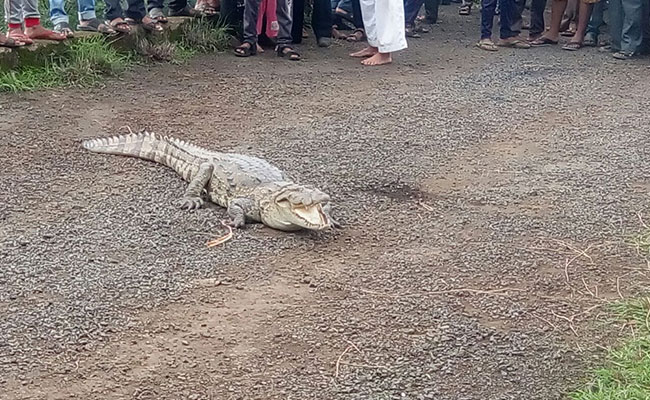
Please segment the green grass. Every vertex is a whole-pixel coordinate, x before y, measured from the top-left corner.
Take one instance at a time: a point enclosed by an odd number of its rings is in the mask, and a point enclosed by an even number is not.
[[[644,226],[645,229],[641,232],[631,237],[629,241],[633,247],[634,246],[636,248],[640,255],[645,256],[650,256],[650,228]]]
[[[0,91],[24,91],[61,86],[83,86],[95,84],[104,77],[116,75],[129,67],[133,62],[132,56],[118,52],[105,38],[98,36],[73,41],[69,44],[64,54],[52,58],[44,67],[33,67],[27,66],[14,70],[0,73]]]
[[[570,395],[571,400],[650,400],[650,298],[644,298],[613,303],[611,309],[618,319],[624,321],[634,329],[634,335],[617,348],[609,350],[606,361],[604,366],[593,371],[589,381],[580,389]]]
[[[214,52],[219,52],[228,48],[231,36],[228,32],[228,27],[221,19],[214,21],[204,18],[198,18],[190,21],[182,26],[181,40],[179,46],[187,50],[201,53]]]

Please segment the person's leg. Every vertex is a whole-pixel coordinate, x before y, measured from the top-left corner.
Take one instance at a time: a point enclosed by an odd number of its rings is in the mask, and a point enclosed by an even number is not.
[[[367,66],[384,65],[392,62],[392,53],[402,50],[407,48],[407,44],[404,23],[404,13],[403,0],[374,0],[374,7],[375,31],[378,52],[361,63]]]
[[[591,15],[589,22],[587,26],[584,44],[590,46],[596,46],[598,43],[598,37],[600,33],[600,28],[603,23],[605,0],[601,0],[600,2],[596,3],[593,7]]]
[[[512,18],[512,24],[510,29],[513,31],[520,32],[523,26],[523,14],[525,7],[526,0],[514,0],[514,12]]]
[[[481,0],[481,35],[480,37],[481,41],[487,40],[491,39],[492,33],[493,23],[495,14],[496,6],[496,0]]]
[[[49,0],[49,13],[50,19],[53,25],[56,26],[60,24],[69,24],[69,18],[65,10],[65,0]]]
[[[320,41],[321,38],[325,38],[329,40],[331,38],[333,21],[330,0],[313,0],[312,26],[315,35],[320,45],[326,44],[325,41]]]
[[[261,0],[246,0],[244,9],[243,30],[243,42],[248,44],[252,46],[256,46],[258,37],[257,30],[257,23]]]
[[[162,0],[147,0],[146,9],[149,13],[150,12],[154,9],[160,10],[162,11],[164,7],[164,1]]]
[[[292,7],[292,23],[291,32],[293,43],[298,44],[302,42],[302,37],[304,21],[305,7],[305,0],[293,0]]]
[[[531,23],[529,33],[529,37],[532,39],[536,39],[544,33],[545,28],[544,17],[547,1],[545,0],[531,0]]]
[[[300,55],[293,48],[291,44],[293,40],[292,31],[292,16],[289,3],[289,0],[277,0],[277,7],[276,11],[279,28],[276,41],[277,44],[276,49],[278,56],[287,56],[291,60],[300,60]]]
[[[621,39],[623,27],[623,22],[624,16],[623,11],[622,0],[609,0],[608,10],[609,14],[609,23],[610,47],[613,52],[617,52],[621,50]]]
[[[569,50],[576,50],[583,46],[582,45],[586,32],[587,27],[590,18],[594,3],[582,0],[580,2],[578,14],[578,22],[575,34],[567,45],[562,48]]]
[[[367,38],[368,46],[360,51],[350,54],[350,56],[360,58],[373,56],[378,52],[378,48],[379,42],[378,42],[376,21],[375,8],[375,0],[359,0],[361,15],[363,19],[363,24],[365,29],[365,33]],[[404,25],[400,22],[402,26]]]
[[[567,5],[567,0],[553,0],[551,11],[551,21],[550,25],[549,30],[538,39],[530,43],[535,46],[539,46],[549,44],[557,44],[559,37],[560,27],[565,9]]]
[[[426,22],[433,24],[437,23],[438,16],[439,14],[439,10],[440,0],[424,0],[425,12],[425,18]]]
[[[642,22],[643,24],[643,9],[644,9],[642,0],[623,0],[622,5],[624,17],[623,22],[621,40],[621,52],[631,55],[637,54],[639,52],[643,39],[642,35],[643,31]]]

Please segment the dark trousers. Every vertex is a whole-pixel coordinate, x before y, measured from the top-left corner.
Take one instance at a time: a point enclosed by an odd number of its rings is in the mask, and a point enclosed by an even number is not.
[[[425,0],[424,3],[427,22],[434,24],[436,23],[438,18],[439,12],[439,7],[441,3],[440,0]]]
[[[424,3],[424,0],[404,0],[404,8],[405,22],[407,26],[411,26],[414,24],[420,9]]]
[[[146,14],[146,10],[144,0],[127,0],[128,9],[124,13],[120,0],[106,0],[105,18],[110,21],[111,20],[124,17],[131,18],[137,21],[141,21]]]
[[[362,16],[361,12],[360,1],[358,0],[352,0],[353,20],[353,25],[354,25],[356,29],[364,29],[364,25]]]
[[[254,47],[257,43],[258,36],[257,33],[257,24],[261,0],[245,0],[243,28],[243,41],[250,44]],[[292,23],[288,0],[277,0],[276,16],[279,28],[276,40],[277,45],[282,47],[291,44],[291,35]]]
[[[529,33],[530,37],[538,36],[544,33],[545,27],[544,14],[547,1],[545,0],[531,0],[531,5],[530,9],[531,15],[531,21]],[[526,0],[515,0],[516,11],[511,29],[514,32],[521,32],[523,21],[522,16],[525,9]]]
[[[169,0],[168,6],[171,11],[179,11],[183,9],[188,5],[187,0]],[[150,11],[154,8],[164,9],[164,0],[147,0],[147,10]]]
[[[514,0],[499,0],[500,4],[500,39],[507,39],[516,36],[518,35],[511,30],[514,14],[515,16],[516,10]],[[481,39],[491,38],[492,34],[493,22],[497,4],[497,0],[482,0],[481,7]]]
[[[333,20],[330,0],[314,0],[312,18],[312,27],[317,38],[326,37],[331,37],[332,31]],[[293,5],[293,25],[291,35],[294,43],[301,43],[304,20],[305,0],[294,0]]]

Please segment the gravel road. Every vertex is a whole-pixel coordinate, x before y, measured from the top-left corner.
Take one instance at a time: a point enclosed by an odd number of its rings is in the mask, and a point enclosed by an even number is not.
[[[601,354],[600,347],[616,339],[617,329],[604,329],[606,302],[642,292],[649,282],[647,264],[625,240],[650,222],[650,88],[648,59],[620,63],[593,49],[570,53],[557,48],[482,52],[474,46],[478,29],[478,15],[463,19],[448,5],[433,33],[409,41],[410,47],[388,68],[366,69],[345,55],[355,47],[344,42],[323,50],[306,43],[303,61],[294,64],[267,54],[244,60],[227,55],[207,55],[184,66],[162,65],[140,68],[106,84],[103,90],[73,89],[0,96],[0,386],[3,399],[419,399],[454,400],[560,399],[583,379],[585,371]],[[248,227],[223,246],[208,249],[204,242],[223,234],[224,209],[212,205],[191,213],[173,206],[186,185],[170,170],[146,161],[87,153],[79,146],[82,139],[125,133],[130,127],[180,137],[202,146],[262,156],[302,182],[313,184],[332,195],[335,215],[346,228],[319,234],[276,232],[259,225]]]

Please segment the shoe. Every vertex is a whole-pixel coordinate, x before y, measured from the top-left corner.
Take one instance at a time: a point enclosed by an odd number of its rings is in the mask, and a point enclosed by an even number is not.
[[[318,38],[317,41],[319,47],[330,47],[331,45],[331,38],[325,37],[320,37],[322,38]]]

